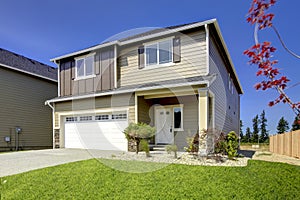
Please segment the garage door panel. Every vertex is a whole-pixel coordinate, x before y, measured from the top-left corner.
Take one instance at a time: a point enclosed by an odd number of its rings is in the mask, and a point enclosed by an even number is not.
[[[111,150],[118,150],[127,151],[127,140],[123,132],[123,131],[128,125],[127,121],[107,121],[103,122],[83,122],[65,123],[65,148],[77,148],[90,149]]]

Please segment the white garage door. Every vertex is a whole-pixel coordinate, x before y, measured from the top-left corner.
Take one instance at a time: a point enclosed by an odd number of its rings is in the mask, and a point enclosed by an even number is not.
[[[92,115],[65,117],[65,148],[75,148],[88,149],[111,150],[116,150],[127,151],[127,140],[123,132],[123,131],[128,125],[127,118],[127,114],[122,114],[112,115],[107,114],[103,115]]]

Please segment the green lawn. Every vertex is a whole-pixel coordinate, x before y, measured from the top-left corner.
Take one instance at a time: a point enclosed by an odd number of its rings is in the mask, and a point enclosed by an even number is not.
[[[108,167],[95,159],[77,162],[43,169],[17,175],[1,178],[1,199],[100,199],[205,199],[297,199],[300,195],[300,167],[286,164],[250,160],[247,167],[209,167],[203,166],[169,165],[159,170],[147,173],[128,173],[115,170]],[[106,162],[110,162],[127,168],[129,172],[138,166],[145,168],[158,167],[153,163],[131,162],[126,161],[106,160]]]

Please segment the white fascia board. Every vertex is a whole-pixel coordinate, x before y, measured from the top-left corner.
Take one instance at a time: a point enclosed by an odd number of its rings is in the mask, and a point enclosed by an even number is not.
[[[120,43],[121,46],[124,45],[149,39],[174,33],[186,30],[203,26],[206,24],[210,24],[216,22],[216,19],[209,19],[211,20],[202,21],[204,22],[199,22],[194,24],[188,25],[173,29],[165,29],[165,31],[159,33],[147,35],[147,36],[137,38],[125,41]]]
[[[165,88],[172,88],[176,87],[189,86],[203,84],[209,85],[209,81],[205,80],[203,81],[199,81],[187,83],[170,84],[154,86],[142,88],[135,88],[126,90],[114,91],[107,92],[95,94],[84,95],[73,97],[68,97],[59,99],[55,99],[47,100],[45,103],[45,104],[58,102],[66,101],[83,99],[88,98],[92,98],[110,95],[122,94],[127,93],[134,92],[151,90]]]
[[[78,51],[64,55],[51,59],[49,60],[52,62],[56,62],[57,60],[61,60],[61,59],[73,56],[84,53],[91,51],[92,51],[102,48],[118,44],[120,43],[117,41],[111,41],[113,42],[104,43],[99,45]]]
[[[13,67],[0,63],[0,66],[11,69],[17,71],[27,74],[41,78],[55,82],[59,82],[57,80],[49,78],[50,77],[47,77],[33,73],[20,69]]]
[[[235,77],[241,90],[242,94],[244,93],[244,92],[241,85],[239,80],[234,66],[230,55],[226,44],[223,37],[222,36],[220,28],[217,21],[215,20],[213,23],[217,31],[219,37],[225,50],[226,56],[227,56],[229,61]]]

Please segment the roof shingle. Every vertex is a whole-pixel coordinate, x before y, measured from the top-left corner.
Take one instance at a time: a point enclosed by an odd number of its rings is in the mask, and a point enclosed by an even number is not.
[[[18,54],[9,51],[4,49],[0,48],[0,64],[8,66],[17,70],[28,72],[28,73],[49,79],[57,81],[57,68],[41,63],[37,61]]]

